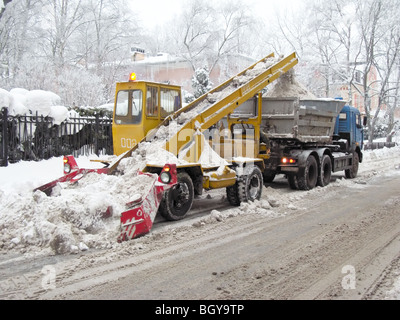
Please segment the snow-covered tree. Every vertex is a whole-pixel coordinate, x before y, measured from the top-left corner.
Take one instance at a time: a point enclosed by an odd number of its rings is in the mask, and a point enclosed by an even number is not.
[[[112,100],[116,80],[123,64],[129,57],[129,49],[132,44],[132,39],[138,38],[134,22],[134,15],[130,13],[126,0],[105,1],[101,0],[15,0],[7,3],[0,18],[0,87],[9,90],[16,86],[25,88],[29,90],[40,89],[53,91],[60,95],[65,102],[86,103],[99,103],[98,99],[105,99],[102,103]],[[72,92],[80,96],[70,97]]]
[[[196,99],[193,94],[183,89],[182,88],[183,102],[187,104],[188,104],[192,102]]]
[[[168,23],[168,28],[169,32],[165,35],[168,39],[163,41],[157,38],[157,45],[163,43],[168,44],[164,50],[184,59],[188,62],[194,71],[201,66],[206,64],[211,73],[219,62],[225,57],[231,54],[243,52],[250,48],[247,43],[248,33],[245,33],[251,25],[253,20],[250,14],[248,5],[244,1],[240,0],[229,1],[225,0],[217,3],[213,3],[209,0],[190,0],[179,16],[174,18],[174,21]],[[161,36],[157,28],[157,35],[153,35],[153,38]]]
[[[192,86],[194,90],[194,96],[196,99],[203,95],[209,91],[210,91],[213,85],[209,77],[209,72],[207,68],[203,67],[204,68],[200,68],[196,69],[195,73],[192,78]]]
[[[369,142],[371,142],[375,135],[374,132],[380,111],[382,107],[386,103],[389,90],[389,80],[393,72],[396,72],[396,68],[397,57],[399,53],[400,35],[397,21],[399,12],[397,1],[387,0],[388,1],[376,0],[358,0],[357,9],[359,27],[359,31],[362,41],[360,48],[360,55],[364,63],[361,95],[363,96],[365,111],[368,118]],[[377,68],[380,78],[371,82],[369,76],[371,68]],[[378,106],[376,110],[372,110],[371,100],[377,96],[378,98]],[[375,89],[378,83],[380,89]]]

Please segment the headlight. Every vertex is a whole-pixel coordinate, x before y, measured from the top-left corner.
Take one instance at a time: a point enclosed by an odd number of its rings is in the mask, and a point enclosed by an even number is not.
[[[64,173],[69,174],[71,171],[71,165],[70,167],[69,163],[64,163]]]
[[[162,182],[166,184],[170,183],[171,179],[171,175],[169,173],[164,171],[164,172],[161,173],[160,178]]]

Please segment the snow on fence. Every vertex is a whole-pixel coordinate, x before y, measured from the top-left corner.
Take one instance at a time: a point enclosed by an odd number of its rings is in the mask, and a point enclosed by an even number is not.
[[[387,148],[392,148],[396,146],[396,143],[394,142],[376,142],[370,143],[366,142],[364,146],[364,149],[367,150],[371,150]]]
[[[94,117],[71,117],[59,124],[56,124],[53,118],[40,115],[29,115],[9,116],[7,108],[3,108],[0,112],[0,166],[7,166],[9,162],[13,163],[22,160],[37,160],[48,159],[52,157],[74,154],[74,156],[94,154],[98,155],[102,154],[113,155],[112,136],[112,119],[108,118],[100,118],[98,114]]]

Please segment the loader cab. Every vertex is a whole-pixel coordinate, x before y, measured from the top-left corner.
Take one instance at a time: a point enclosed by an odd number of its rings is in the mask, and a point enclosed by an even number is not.
[[[348,141],[348,151],[356,151],[360,152],[363,148],[364,132],[363,128],[364,126],[361,114],[358,109],[347,105],[343,107],[343,108],[337,118],[335,128],[335,133],[336,140],[342,139]]]
[[[128,82],[117,83],[116,88],[112,130],[113,134],[114,155],[119,155],[131,149],[145,137],[149,131],[155,128],[167,117],[178,110],[182,107],[181,92],[181,87],[165,84],[143,81],[137,81],[134,77]]]

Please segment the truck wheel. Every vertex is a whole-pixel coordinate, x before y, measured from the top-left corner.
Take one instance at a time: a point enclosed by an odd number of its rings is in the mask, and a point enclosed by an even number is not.
[[[288,175],[287,177],[290,188],[294,190],[298,190],[299,188],[298,184],[298,180],[297,175]]]
[[[359,157],[357,152],[354,152],[353,159],[352,168],[350,169],[345,170],[345,174],[346,178],[351,179],[353,179],[357,177],[359,165]]]
[[[272,183],[276,175],[276,172],[272,171],[265,170],[263,173],[263,179],[264,183]]]
[[[251,201],[260,200],[263,186],[263,177],[261,171],[258,167],[254,166],[249,169],[248,173],[239,178],[235,185],[227,188],[227,198],[231,205],[238,206],[243,202],[247,202]]]
[[[185,172],[180,172],[177,176],[178,183],[173,187],[165,192],[162,200],[160,204],[159,211],[162,217],[166,219],[171,221],[175,221],[183,219],[189,211],[192,205],[194,197],[194,188],[192,180],[189,175]]]
[[[332,173],[332,164],[331,159],[328,155],[324,155],[322,159],[320,172],[319,173],[318,178],[317,185],[323,187],[327,186],[330,182]]]
[[[316,160],[314,156],[310,155],[307,159],[306,164],[306,166],[303,174],[297,176],[298,180],[298,186],[300,190],[309,190],[313,189],[316,185],[318,177],[318,165]]]

